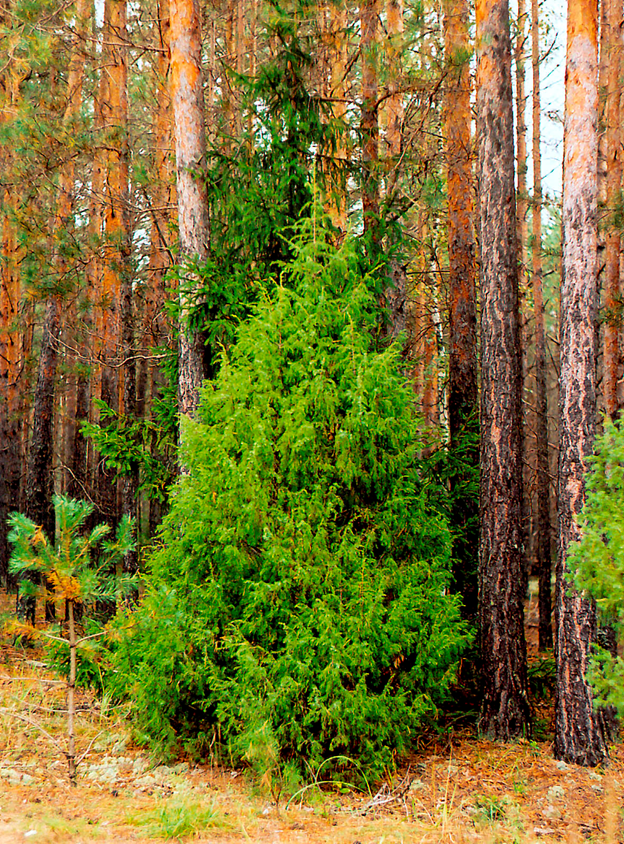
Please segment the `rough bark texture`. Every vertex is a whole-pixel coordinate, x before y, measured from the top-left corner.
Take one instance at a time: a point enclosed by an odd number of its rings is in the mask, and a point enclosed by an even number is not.
[[[36,523],[42,525],[47,536],[54,537],[55,520],[52,503],[53,485],[53,430],[55,385],[60,327],[60,318],[61,304],[59,297],[51,296],[48,300],[45,314],[37,380],[34,397],[32,429],[28,453],[25,493],[26,515]]]
[[[4,214],[1,233],[2,241],[2,259],[0,263],[0,576],[6,586],[11,580],[7,571],[10,549],[7,539],[8,531],[6,520],[10,512],[19,507],[22,469],[21,437],[22,433],[19,380],[22,367],[20,334],[17,323],[21,290],[16,229],[10,214]],[[2,88],[0,92],[0,121],[10,120],[19,99],[19,83],[10,70],[5,70],[2,77]],[[16,209],[15,189],[7,184],[2,190],[2,205],[8,209]],[[6,145],[0,152],[2,166],[10,171],[12,152]]]
[[[377,58],[378,0],[365,0],[360,6],[362,91],[361,121],[360,125],[362,149],[362,198],[364,230],[369,239],[369,248],[374,252],[378,246],[379,236],[379,184],[378,161],[378,81]]]
[[[391,159],[398,159],[401,153],[402,135],[402,127],[404,115],[404,96],[400,90],[401,80],[401,59],[403,51],[404,13],[404,5],[403,0],[386,0],[386,22],[388,36],[387,53],[388,79],[387,83],[389,95],[385,104],[385,111],[387,155]],[[394,182],[396,171],[390,173],[387,181]]]
[[[335,128],[335,133],[333,150],[327,149],[324,164],[327,181],[326,189],[328,197],[326,208],[334,226],[341,232],[347,231],[347,193],[346,186],[348,157],[344,126],[347,104],[346,97],[347,53],[347,15],[346,8],[343,4],[331,2],[328,7],[329,19],[329,45],[328,52],[329,74],[329,90],[331,117]]]
[[[537,533],[536,552],[539,583],[539,649],[544,650],[552,647],[551,564],[550,485],[548,429],[548,416],[545,326],[542,269],[542,235],[541,218],[542,196],[541,173],[540,88],[539,21],[539,0],[532,0],[532,11],[533,139],[533,193],[532,282],[535,318],[536,452],[537,474]]]
[[[108,80],[107,95],[101,102],[108,149],[106,168],[104,231],[105,236],[102,269],[100,312],[101,371],[100,384],[100,398],[116,412],[122,411],[123,372],[120,364],[123,359],[122,324],[122,290],[130,281],[129,272],[130,254],[128,190],[128,78],[126,22],[127,11],[126,0],[105,0],[104,37],[107,50],[108,66],[105,71]],[[98,505],[104,518],[116,521],[119,514],[117,484],[113,481],[112,474],[101,460],[98,466]]]
[[[596,633],[596,608],[571,587],[566,575],[568,546],[580,537],[575,518],[583,507],[585,494],[583,478],[595,436],[596,396],[596,362],[595,333],[597,291],[597,80],[597,0],[569,0],[568,9],[564,143],[563,252],[561,303],[559,500],[559,547],[556,594],[556,631],[557,697],[555,707],[555,757],[567,762],[585,765],[599,765],[607,756],[602,715],[593,708],[591,691],[586,677],[592,642]]]
[[[529,359],[531,342],[531,303],[528,294],[528,195],[527,187],[526,86],[525,54],[527,43],[527,21],[526,0],[518,0],[517,25],[515,48],[516,112],[516,130],[517,220],[520,345],[523,399],[529,396],[531,391],[531,376]],[[533,478],[532,444],[534,424],[534,414],[531,400],[525,401],[523,411],[522,444],[523,478],[522,527],[525,556],[524,563],[525,582],[528,587],[529,563],[528,558],[532,550]]]
[[[621,44],[620,25],[622,18],[622,0],[605,0],[607,60],[607,85],[605,109],[606,194],[607,223],[606,227],[604,293],[605,316],[604,343],[604,382],[603,391],[606,412],[612,420],[618,417],[619,409],[618,383],[620,376],[619,325],[621,321],[620,304],[620,225],[613,219],[621,200],[620,191],[621,182],[620,97]]]
[[[31,432],[26,471],[25,502],[26,515],[38,524],[43,526],[48,537],[55,537],[55,520],[52,496],[54,489],[53,471],[54,443],[54,411],[58,350],[61,328],[62,298],[58,295],[51,295],[47,302],[43,326],[42,339],[33,404]],[[82,88],[84,76],[84,59],[81,35],[74,35],[70,60],[63,122],[69,132],[78,115],[82,104]],[[59,178],[59,197],[55,225],[59,233],[71,226],[75,177],[74,159],[70,155],[62,168]],[[90,0],[79,0],[76,6],[77,33],[84,28],[90,12]],[[65,276],[69,271],[64,258],[61,253],[57,258],[59,277]]]
[[[508,6],[506,0],[478,0],[476,7],[477,65],[477,122],[479,157],[481,281],[481,472],[480,495],[481,529],[479,565],[481,645],[483,677],[483,705],[480,721],[482,732],[505,741],[527,732],[528,714],[522,583],[521,513],[522,491],[521,438],[521,369],[519,356],[518,289],[510,45]]]
[[[467,0],[446,0],[444,21],[446,56],[448,67],[447,87],[445,94],[445,122],[447,138],[448,232],[449,275],[449,373],[448,396],[450,440],[452,449],[465,448],[465,457],[474,472],[478,470],[477,344],[475,270],[475,244],[473,226],[473,194],[470,91],[469,42],[468,24],[469,16]],[[453,477],[453,523],[459,527],[459,536],[454,545],[453,587],[463,598],[466,617],[476,619],[478,611],[478,538],[478,503],[466,491],[467,476]]]
[[[209,241],[209,227],[206,192],[204,182],[196,176],[205,162],[205,126],[201,63],[201,40],[199,6],[198,0],[171,0],[171,58],[170,89],[173,106],[177,175],[178,216],[181,264],[195,258],[201,260],[207,258]],[[198,405],[200,388],[203,377],[203,346],[200,335],[189,326],[189,318],[197,301],[198,280],[191,271],[185,271],[180,280],[179,386],[178,397],[180,414],[194,416]]]

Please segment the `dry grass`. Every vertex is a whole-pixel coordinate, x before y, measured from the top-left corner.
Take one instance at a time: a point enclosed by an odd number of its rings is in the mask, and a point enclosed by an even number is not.
[[[66,763],[57,745],[63,741],[64,722],[62,689],[36,658],[4,646],[0,652],[0,844],[30,841],[47,844],[188,840],[200,842],[252,842],[324,844],[463,844],[527,844],[539,841],[597,842],[611,844],[622,840],[621,815],[624,756],[620,747],[614,749],[611,767],[602,772],[555,764],[547,743],[496,744],[457,734],[444,744],[434,742],[373,794],[347,795],[311,788],[288,805],[274,806],[269,795],[252,788],[242,772],[206,766],[189,766],[188,770],[162,772],[146,769],[151,764],[142,749],[131,745],[124,711],[103,710],[90,694],[82,693],[78,701],[82,709],[77,725],[79,749],[92,748],[82,766],[77,788],[69,788]],[[114,780],[88,779],[87,775],[108,759],[120,760]]]

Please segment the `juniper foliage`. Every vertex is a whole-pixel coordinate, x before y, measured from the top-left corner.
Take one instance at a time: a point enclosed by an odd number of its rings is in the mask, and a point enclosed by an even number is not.
[[[420,456],[424,437],[397,347],[377,349],[378,304],[359,268],[351,241],[337,249],[313,218],[289,244],[295,258],[283,269],[282,286],[261,301],[221,361],[216,381],[206,384],[197,422],[190,423],[185,435],[187,475],[179,480],[151,562],[150,586],[142,606],[129,618],[117,652],[117,683],[134,702],[136,721],[144,737],[159,747],[174,747],[181,740],[201,753],[202,746],[220,749],[233,762],[247,761],[259,768],[314,764],[342,753],[379,772],[409,746],[453,683],[459,656],[470,636],[460,618],[457,599],[448,595],[450,537],[438,504],[442,493]]]

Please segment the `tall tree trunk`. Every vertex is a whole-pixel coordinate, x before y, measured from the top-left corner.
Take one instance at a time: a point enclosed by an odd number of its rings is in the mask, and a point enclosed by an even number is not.
[[[476,621],[478,610],[478,502],[468,487],[469,475],[478,472],[477,346],[476,317],[475,257],[470,98],[471,90],[469,63],[466,58],[469,52],[469,13],[467,0],[446,0],[444,21],[446,58],[448,66],[447,87],[445,93],[445,122],[447,142],[448,231],[449,277],[449,383],[448,392],[450,445],[453,450],[461,451],[467,470],[453,478],[453,521],[458,527],[458,536],[455,542],[453,571],[454,589],[462,595],[465,616]]]
[[[555,757],[564,761],[584,765],[598,765],[607,757],[602,714],[594,709],[587,673],[592,643],[596,633],[596,612],[594,604],[572,588],[567,578],[568,546],[581,535],[576,520],[585,500],[584,475],[594,442],[596,407],[596,362],[595,329],[597,294],[597,25],[597,0],[568,0],[565,121],[564,130],[563,248],[561,303],[559,499],[559,547],[556,594],[556,635],[557,697],[555,707]]]
[[[476,0],[477,71],[477,116],[479,159],[481,279],[481,467],[480,500],[481,526],[480,553],[480,610],[483,698],[480,726],[483,732],[503,741],[524,734],[528,727],[528,710],[523,605],[521,424],[521,369],[519,351],[518,288],[510,34],[508,0]]]
[[[362,177],[363,181],[362,194],[364,232],[367,237],[372,255],[376,252],[379,246],[379,183],[378,160],[378,70],[377,53],[378,5],[377,0],[363,0],[360,6],[362,95],[361,120],[360,126],[362,150]]]
[[[546,375],[546,352],[542,268],[542,234],[541,217],[542,195],[541,174],[540,85],[539,22],[539,0],[532,0],[532,66],[533,86],[532,107],[533,129],[532,135],[533,183],[532,281],[535,317],[535,357],[537,498],[537,563],[539,579],[539,649],[544,650],[552,647],[551,604],[551,543],[549,450],[548,433],[548,409]]]
[[[175,203],[175,187],[172,179],[173,171],[170,153],[173,140],[168,78],[170,65],[169,54],[169,41],[170,23],[169,0],[158,0],[158,44],[159,50],[157,69],[157,110],[154,135],[154,178],[150,187],[151,220],[149,264],[143,315],[143,334],[142,347],[152,351],[168,343],[168,328],[165,313],[165,304],[167,297],[165,277],[173,262],[171,247],[171,233]],[[155,399],[163,382],[160,369],[147,355],[139,360],[137,378],[137,415],[146,418],[151,418]],[[141,502],[141,521],[156,526],[160,521],[162,508],[158,502],[143,495]]]
[[[525,582],[528,587],[528,577],[532,555],[533,533],[531,529],[533,513],[533,474],[532,433],[534,426],[534,414],[531,408],[532,402],[526,399],[531,395],[530,359],[531,333],[531,306],[528,288],[528,218],[526,111],[526,78],[525,59],[527,24],[526,0],[518,0],[516,41],[515,46],[516,110],[516,132],[517,224],[521,363],[522,371],[522,394],[524,399],[522,433],[523,487],[522,516],[523,542],[525,553],[524,566]]]
[[[9,585],[8,561],[10,554],[8,539],[7,518],[10,512],[19,507],[22,472],[20,374],[22,367],[20,334],[18,324],[21,289],[16,228],[13,214],[17,208],[17,193],[9,178],[2,191],[2,206],[4,213],[1,223],[2,257],[0,264],[0,575],[4,584]],[[1,96],[1,122],[7,123],[13,120],[19,97],[19,81],[15,76],[13,68],[6,68],[3,74]],[[1,151],[3,172],[10,174],[13,163],[13,151],[6,145]]]
[[[401,152],[402,136],[402,127],[404,115],[404,94],[399,90],[401,83],[401,76],[400,72],[403,49],[402,41],[404,30],[404,5],[403,0],[386,0],[386,16],[388,39],[387,51],[388,79],[388,97],[385,105],[386,125],[386,141],[388,157],[393,160],[395,171],[387,177],[391,183],[396,180],[396,166]]]
[[[36,387],[33,402],[32,431],[27,460],[25,498],[26,515],[36,523],[43,526],[47,536],[53,538],[55,534],[55,520],[52,496],[54,491],[53,472],[54,440],[54,403],[63,300],[59,293],[54,293],[48,300],[46,305]],[[85,27],[90,15],[91,5],[90,0],[78,0],[76,7],[76,30],[73,37],[67,84],[66,101],[63,117],[63,124],[70,134],[81,109],[84,74],[84,59],[82,48]],[[59,194],[55,226],[59,235],[73,228],[72,221],[75,175],[74,158],[70,155],[63,164],[59,178]],[[57,256],[59,278],[66,277],[69,271],[62,250]]]
[[[126,47],[121,41],[121,33],[125,33],[126,0],[105,0],[103,30],[104,52],[108,65],[101,70],[106,79],[106,96],[101,98],[104,134],[107,147],[107,157],[105,165],[104,212],[104,232],[101,287],[98,293],[99,302],[100,378],[100,398],[117,414],[120,410],[120,333],[121,321],[120,317],[121,291],[127,248],[126,242],[127,230],[125,223],[127,191],[127,151],[125,134],[127,130],[127,68]],[[106,467],[105,460],[101,456],[97,473],[98,505],[104,519],[116,522],[119,516],[118,485],[113,479],[114,472]]]
[[[178,397],[180,414],[193,417],[199,403],[199,391],[203,377],[203,347],[201,333],[190,325],[190,317],[198,303],[198,289],[200,281],[188,265],[193,259],[206,260],[209,246],[209,225],[206,189],[203,180],[197,177],[205,163],[205,124],[201,64],[201,39],[199,5],[198,0],[171,0],[171,58],[170,87],[173,106],[176,155],[180,259],[185,272],[180,279],[180,321]]]
[[[607,213],[605,263],[605,292],[604,303],[606,314],[604,333],[604,400],[607,414],[613,420],[618,417],[619,409],[618,384],[620,372],[619,326],[621,322],[620,293],[620,234],[619,225],[615,219],[621,199],[620,190],[621,177],[620,100],[621,40],[620,27],[622,16],[622,0],[605,0],[604,4],[606,8],[607,82],[605,113],[606,189],[606,209]]]

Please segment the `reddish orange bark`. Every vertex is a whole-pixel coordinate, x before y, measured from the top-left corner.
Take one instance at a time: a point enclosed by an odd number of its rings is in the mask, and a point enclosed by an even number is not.
[[[606,194],[607,223],[606,227],[605,274],[604,282],[606,319],[604,333],[604,397],[606,413],[614,420],[619,412],[618,382],[620,377],[619,323],[621,319],[620,298],[620,229],[614,219],[620,199],[620,187],[622,175],[621,157],[620,104],[620,74],[622,67],[622,53],[620,27],[622,16],[622,0],[605,0],[607,60],[607,84],[605,110]]]
[[[5,211],[1,224],[2,250],[2,260],[0,264],[0,508],[0,576],[5,585],[9,579],[8,570],[9,547],[7,541],[6,519],[9,513],[20,503],[20,480],[22,472],[20,374],[22,367],[21,353],[22,349],[18,320],[21,291],[17,234],[11,214],[17,207],[16,188],[8,182],[2,192],[2,204]],[[4,70],[2,98],[0,102],[0,120],[4,123],[13,120],[19,97],[19,79],[15,76],[12,67]],[[0,151],[3,171],[10,174],[13,153],[7,146]]]
[[[566,576],[568,548],[580,535],[576,519],[585,502],[584,476],[595,437],[596,395],[596,361],[595,336],[597,293],[597,169],[598,136],[597,0],[569,0],[568,7],[564,141],[563,228],[562,246],[563,254],[561,301],[559,503],[559,553],[557,565],[556,626],[557,697],[555,707],[555,757],[567,762],[585,765],[601,764],[607,756],[602,714],[594,709],[592,694],[587,678],[591,648],[596,632],[595,605],[572,588]]]
[[[171,57],[170,90],[173,105],[177,176],[178,215],[181,265],[195,259],[203,260],[207,257],[209,244],[209,227],[205,183],[197,176],[205,162],[205,124],[201,64],[201,32],[198,0],[171,0]],[[179,410],[184,415],[194,416],[199,400],[199,391],[203,376],[203,348],[200,335],[189,326],[189,318],[198,302],[198,279],[192,271],[186,269],[180,283]]]
[[[477,470],[478,460],[477,429],[477,354],[474,217],[472,157],[469,50],[468,15],[468,0],[446,0],[444,21],[445,45],[448,69],[445,104],[448,212],[449,298],[449,373],[448,396],[450,443],[456,449],[471,434],[475,445],[466,452]],[[477,614],[477,555],[473,537],[466,533],[468,526],[478,520],[477,508],[472,498],[461,494],[466,479],[457,478],[454,499],[454,522],[459,526],[462,537],[455,542],[453,578],[456,590],[462,594],[466,614],[474,619]]]
[[[167,326],[164,310],[166,296],[165,275],[172,263],[171,234],[176,201],[171,154],[173,141],[171,115],[171,104],[168,90],[170,13],[168,0],[158,0],[158,45],[160,49],[157,68],[157,111],[154,126],[154,176],[150,189],[151,215],[150,252],[143,318],[143,347],[151,350],[167,342]],[[137,380],[137,411],[139,415],[148,415],[151,399],[154,395],[158,378],[158,367],[148,360],[142,359],[139,363],[139,372]]]
[[[403,0],[386,0],[386,21],[388,37],[387,52],[388,78],[388,89],[389,95],[385,104],[386,135],[387,151],[390,158],[397,159],[401,151],[402,128],[404,113],[404,101],[403,94],[399,91],[400,81],[400,71],[403,49],[402,41],[404,29],[403,9]]]

